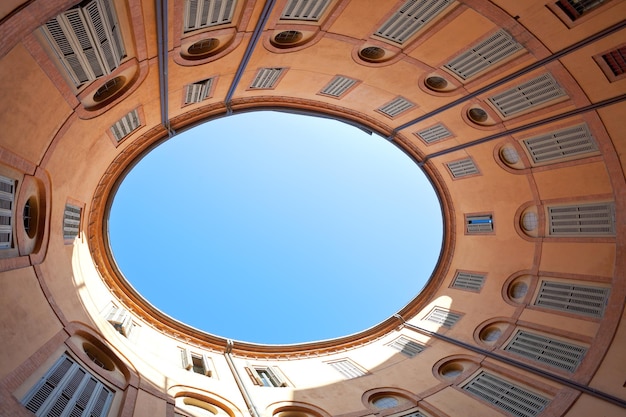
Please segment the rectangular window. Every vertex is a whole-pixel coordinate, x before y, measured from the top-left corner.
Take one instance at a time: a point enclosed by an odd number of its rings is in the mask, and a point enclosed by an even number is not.
[[[434,308],[424,319],[424,320],[432,322],[444,327],[449,328],[453,327],[456,323],[461,317],[461,315],[442,308]]]
[[[114,7],[111,0],[93,0],[70,9],[47,22],[42,28],[42,32],[57,56],[67,74],[77,88],[84,83],[112,73],[120,64],[125,55],[124,46]]]
[[[208,376],[210,377],[213,376],[213,370],[214,368],[212,360],[205,354],[203,354],[192,352],[189,349],[183,348],[180,349],[182,367],[195,373]]]
[[[621,75],[626,73],[626,46],[623,46],[601,56],[602,57],[615,76]]]
[[[214,79],[215,78],[211,78],[187,85],[186,84],[185,97],[185,104],[197,103],[202,101],[209,97],[210,95]]]
[[[251,89],[269,89],[274,88],[278,80],[282,74],[285,68],[261,68],[257,73],[253,81],[250,86]]]
[[[586,123],[565,128],[545,134],[524,140],[523,142],[534,163],[539,163],[551,161],[556,161],[593,153],[598,151],[598,147]]]
[[[342,96],[351,88],[357,83],[357,80],[353,79],[343,76],[335,76],[331,82],[320,91],[320,94],[338,98]]]
[[[126,337],[129,337],[133,329],[133,325],[132,316],[128,311],[122,308],[112,305],[105,319],[122,335]]]
[[[378,111],[382,113],[386,116],[391,118],[395,117],[404,112],[415,106],[414,104],[402,97],[397,97],[397,98],[377,109]]]
[[[27,394],[21,401],[22,405],[38,417],[40,416],[105,417],[109,410],[113,397],[113,392],[71,358],[64,354],[50,369],[42,378]]]
[[[79,234],[80,228],[81,213],[82,209],[74,204],[66,203],[64,214],[63,227],[63,233],[64,239],[69,240],[74,240]]]
[[[574,372],[582,360],[587,350],[585,347],[555,339],[547,336],[523,330],[518,330],[511,341],[505,346],[504,350],[530,359],[551,366],[571,372]]]
[[[479,292],[484,284],[485,279],[485,275],[473,273],[457,271],[451,286],[453,288],[470,291]]]
[[[327,362],[331,367],[343,375],[344,377],[349,379],[363,376],[367,374],[367,372],[348,359],[345,359],[337,361]]]
[[[551,74],[547,73],[542,75],[513,88],[507,90],[488,99],[503,116],[511,116],[537,107],[543,104],[559,98],[567,96],[566,92],[556,81]]]
[[[138,111],[136,108],[119,120],[112,126],[111,126],[110,130],[117,142],[119,142],[126,137],[135,130],[140,127],[140,121]]]
[[[611,202],[606,203],[598,203],[575,205],[551,206],[547,208],[548,213],[549,231],[549,236],[577,236],[581,237],[588,236],[615,236],[615,205]]]
[[[236,0],[185,0],[184,9],[184,32],[189,32],[203,28],[231,23],[236,4]]]
[[[492,233],[494,229],[493,224],[493,220],[492,215],[485,214],[483,215],[466,215],[465,219],[466,221],[466,232],[469,234]]]
[[[561,311],[599,318],[603,317],[604,311],[608,302],[610,288],[557,281],[542,281],[539,291],[533,305]]]
[[[283,376],[279,369],[275,367],[261,366],[253,366],[251,367],[245,367],[246,371],[252,380],[255,385],[266,387],[284,387],[288,386],[286,380]]]
[[[331,1],[332,0],[288,0],[288,1],[281,15],[281,19],[290,20],[318,21]]]
[[[15,193],[15,180],[0,175],[0,249],[7,249],[12,247],[13,219],[13,209]]]
[[[453,3],[453,0],[407,0],[374,34],[395,43],[402,44],[426,25],[430,21],[436,17],[446,9],[449,5]]]
[[[425,349],[426,347],[404,336],[400,336],[387,345],[399,351],[403,354],[409,357],[414,357]]]
[[[485,70],[515,53],[523,48],[515,39],[504,30],[500,30],[485,40],[471,47],[466,51],[443,66],[450,70],[461,78],[465,80]]]
[[[452,135],[445,126],[441,124],[438,124],[433,126],[415,133],[421,140],[428,144],[434,143],[452,136]]]
[[[549,399],[518,385],[486,372],[481,372],[463,387],[464,390],[515,417],[534,417],[541,413],[550,401]]]
[[[446,165],[452,175],[455,179],[469,176],[479,174],[479,171],[473,160],[470,158],[466,158],[464,159],[448,163]]]
[[[573,20],[575,20],[580,17],[585,13],[600,5],[607,0],[560,0],[556,3],[560,8],[564,10],[567,15]]]

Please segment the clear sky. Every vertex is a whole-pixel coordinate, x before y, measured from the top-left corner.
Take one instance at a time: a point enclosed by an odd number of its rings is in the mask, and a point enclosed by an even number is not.
[[[145,156],[125,178],[114,199],[108,226],[113,254],[123,274],[146,299],[167,314],[194,327],[224,337],[258,343],[283,344],[328,339],[362,331],[393,315],[419,293],[432,272],[441,248],[442,221],[440,207],[432,187],[417,165],[387,140],[334,120],[267,111],[238,114],[209,122],[175,136]]]

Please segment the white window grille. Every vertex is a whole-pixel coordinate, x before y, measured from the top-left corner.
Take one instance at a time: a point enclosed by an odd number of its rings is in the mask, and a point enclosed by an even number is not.
[[[13,209],[15,194],[15,180],[0,175],[0,249],[6,249],[11,248],[12,244],[13,226]]]
[[[471,291],[480,291],[484,283],[485,279],[485,275],[458,271],[455,276],[452,284],[452,288]]]
[[[215,78],[210,78],[205,80],[200,81],[187,85],[185,91],[185,104],[197,103],[202,101],[209,97],[212,87]]]
[[[461,315],[456,313],[451,312],[442,308],[434,308],[424,319],[424,320],[432,322],[444,327],[449,328],[453,327],[456,323],[461,317]]]
[[[510,116],[528,110],[555,99],[566,96],[566,92],[556,81],[551,74],[547,73],[526,82],[518,86],[507,90],[488,99],[498,110],[504,116]]]
[[[556,281],[546,281],[541,282],[540,289],[533,304],[535,305],[551,309],[599,318],[603,317],[610,293],[610,288],[585,285]]]
[[[586,123],[558,130],[550,133],[527,139],[523,141],[533,161],[537,163],[556,160],[589,153],[597,151],[598,147]]]
[[[276,367],[262,366],[253,366],[251,367],[245,367],[246,371],[252,380],[255,385],[266,387],[284,387],[288,386],[286,379],[282,374],[280,370]]]
[[[611,201],[606,203],[597,203],[576,205],[548,206],[549,235],[553,236],[615,236],[615,206]]]
[[[409,357],[414,357],[425,349],[426,347],[404,336],[400,336],[387,345],[399,351],[403,354]]]
[[[135,130],[140,127],[140,121],[138,111],[137,109],[134,109],[119,120],[112,126],[111,126],[110,130],[113,135],[118,142],[126,137]]]
[[[284,70],[284,68],[261,68],[257,73],[253,81],[250,86],[251,89],[268,89],[273,88]]]
[[[581,362],[588,348],[556,339],[547,336],[523,330],[518,330],[511,341],[505,346],[504,350],[550,366],[566,370],[570,372],[574,372]]]
[[[199,374],[204,375],[211,377],[213,374],[213,370],[214,368],[212,360],[205,354],[203,354],[192,352],[189,349],[183,348],[180,349],[181,357],[181,363],[183,368],[194,372]]]
[[[38,416],[105,417],[109,411],[114,393],[71,358],[64,354],[37,383],[31,389],[21,401],[25,408]]]
[[[463,79],[467,79],[503,60],[523,48],[516,40],[504,30],[500,30],[485,40],[470,48],[443,66],[448,69]]]
[[[605,2],[607,0],[558,0],[557,4],[566,12],[569,16],[573,20],[577,19],[585,13],[591,10]]]
[[[447,138],[453,136],[443,124],[438,124],[433,126],[417,132],[415,134],[421,139],[428,144],[436,142]]]
[[[402,97],[397,97],[397,98],[379,108],[378,107],[378,111],[391,118],[395,117],[404,112],[415,106],[415,105],[406,99]]]
[[[454,0],[407,0],[374,34],[398,44],[402,44],[426,25],[430,21],[436,17],[452,4]]]
[[[129,337],[133,328],[132,315],[126,310],[113,305],[110,309],[105,319],[121,334],[126,337]]]
[[[94,80],[111,73],[118,67],[125,56],[125,52],[117,17],[111,0],[94,0],[81,3],[77,6],[66,11],[47,22],[42,28],[42,32],[57,56],[67,74],[76,87],[80,87],[83,83]]]
[[[550,399],[494,375],[485,372],[481,372],[464,386],[463,389],[473,395],[499,408],[509,414],[516,417],[533,417],[538,415],[549,404]]]
[[[364,370],[348,359],[338,360],[339,361],[328,362],[329,365],[344,376],[344,377],[349,379],[363,376],[367,374]]]
[[[189,32],[200,29],[219,25],[228,24],[232,22],[233,15],[236,4],[236,0],[186,0],[184,6],[184,32]]]
[[[289,0],[286,5],[281,15],[281,19],[290,20],[318,21],[332,0]]]
[[[488,233],[493,231],[493,219],[491,215],[473,215],[469,216],[466,216],[466,229],[467,233]]]
[[[356,84],[357,80],[352,79],[344,76],[337,76],[332,79],[330,83],[323,88],[320,92],[322,94],[337,98],[342,96],[349,89]]]
[[[472,175],[478,174],[479,171],[473,160],[470,158],[466,158],[464,159],[448,163],[446,165],[452,174],[453,178],[460,178]]]
[[[75,238],[79,235],[80,229],[81,212],[82,210],[81,208],[73,204],[67,203],[65,207],[64,213],[63,228],[63,233],[64,239],[71,240]]]

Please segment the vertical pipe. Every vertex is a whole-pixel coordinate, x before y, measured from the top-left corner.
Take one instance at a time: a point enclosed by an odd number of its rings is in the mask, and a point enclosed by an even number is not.
[[[230,339],[228,339],[226,348],[224,352],[224,355],[231,371],[248,409],[249,413],[252,417],[261,417],[257,410],[253,402],[251,397],[246,388],[237,370],[230,354],[232,350],[233,346],[233,341]]]

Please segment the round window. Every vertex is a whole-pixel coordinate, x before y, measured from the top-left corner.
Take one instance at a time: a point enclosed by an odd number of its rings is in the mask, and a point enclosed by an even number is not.
[[[483,123],[487,121],[488,119],[488,115],[486,111],[482,109],[478,108],[471,108],[468,112],[468,117],[473,121],[477,123]]]
[[[377,61],[381,59],[385,56],[385,51],[381,48],[373,46],[372,46],[362,49],[359,53],[360,57],[365,60],[370,61]]]
[[[121,76],[118,76],[106,82],[95,92],[93,96],[93,100],[97,103],[101,102],[108,99],[112,97],[117,93],[124,87],[125,81],[125,77]]]
[[[196,56],[200,56],[205,55],[216,49],[219,45],[219,40],[215,38],[208,38],[199,41],[191,45],[187,50],[188,54]]]
[[[425,82],[428,88],[432,90],[440,91],[444,89],[448,86],[448,81],[442,77],[438,76],[431,76],[426,79]]]
[[[303,33],[298,31],[292,30],[284,31],[277,34],[274,38],[275,43],[282,46],[287,45],[291,45],[296,43],[300,41],[303,37]]]

